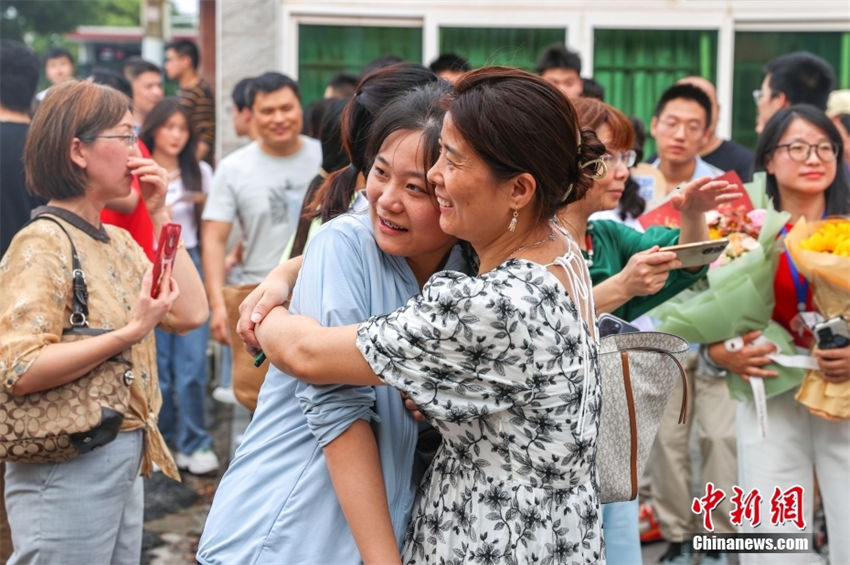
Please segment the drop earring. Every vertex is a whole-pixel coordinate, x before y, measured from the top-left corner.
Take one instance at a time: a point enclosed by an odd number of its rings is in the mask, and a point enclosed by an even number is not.
[[[516,228],[518,220],[518,210],[514,209],[513,211],[512,218],[509,224],[508,229],[509,232],[514,232]]]

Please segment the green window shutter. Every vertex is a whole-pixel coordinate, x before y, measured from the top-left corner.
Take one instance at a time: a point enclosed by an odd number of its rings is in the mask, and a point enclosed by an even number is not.
[[[593,76],[605,89],[605,101],[631,116],[637,116],[645,123],[647,130],[647,141],[644,148],[645,157],[655,152],[655,143],[649,134],[649,126],[657,101],[662,93],[677,80],[685,76],[699,75],[716,82],[717,30],[649,30],[595,29],[594,34],[594,65]]]
[[[382,55],[391,54],[398,55],[407,61],[422,62],[422,29],[407,27],[312,25],[303,24],[299,26],[299,81],[304,105],[323,97],[324,90],[328,80],[338,73],[344,72],[359,75],[364,65]]]
[[[547,46],[553,43],[564,43],[567,31],[563,28],[540,29],[522,28],[468,28],[440,27],[439,45],[440,53],[454,53],[467,59],[473,68],[489,65],[500,65],[518,67],[531,72],[536,72],[536,65],[540,52]]]
[[[850,88],[850,32],[736,32],[735,37],[735,54],[733,83],[732,136],[735,141],[753,148],[758,137],[754,129],[755,125],[756,109],[752,95],[753,90],[760,88],[764,77],[763,67],[771,59],[781,55],[797,51],[808,51],[820,56],[832,65],[836,73],[837,88]]]

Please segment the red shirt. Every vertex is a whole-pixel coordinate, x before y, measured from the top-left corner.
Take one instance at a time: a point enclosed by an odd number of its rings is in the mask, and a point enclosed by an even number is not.
[[[128,231],[145,252],[149,259],[153,262],[155,240],[154,227],[141,193],[138,177],[133,176],[131,187],[139,196],[138,204],[132,212],[126,214],[105,208],[101,211],[101,222],[120,227]],[[151,157],[150,152],[140,140],[138,145],[143,157]]]
[[[774,289],[775,303],[772,318],[793,335],[796,346],[807,348],[811,345],[812,339],[811,333],[806,332],[801,336],[792,328],[791,323],[798,313],[798,302],[797,291],[792,277],[792,273],[789,263],[789,256],[788,252],[783,252],[780,257],[774,281]],[[805,301],[805,311],[816,311],[812,301],[811,285],[808,284]],[[798,285],[804,285],[806,279],[798,273]],[[786,229],[790,230],[793,224],[786,224]]]

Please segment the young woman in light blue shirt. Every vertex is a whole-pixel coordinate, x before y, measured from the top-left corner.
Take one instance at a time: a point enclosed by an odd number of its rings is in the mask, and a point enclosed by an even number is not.
[[[404,407],[399,391],[388,387],[314,386],[301,383],[271,366],[261,390],[256,411],[244,439],[218,489],[196,556],[203,565],[226,563],[400,563],[399,548],[408,521],[420,469],[414,469],[418,426]],[[467,264],[455,239],[441,232],[433,189],[424,176],[437,157],[437,144],[443,112],[438,103],[446,88],[431,84],[401,97],[380,114],[371,130],[369,154],[374,163],[367,176],[367,202],[360,202],[359,210],[328,222],[310,242],[291,303],[292,310],[312,316],[326,325],[348,324],[395,309],[420,292],[421,285],[438,269],[463,270]],[[344,438],[346,450],[328,449]]]

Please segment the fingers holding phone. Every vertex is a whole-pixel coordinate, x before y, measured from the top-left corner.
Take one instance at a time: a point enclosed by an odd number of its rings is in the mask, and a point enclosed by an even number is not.
[[[650,295],[659,291],[665,284],[669,275],[669,271],[680,267],[680,263],[677,258],[675,253],[663,251],[659,251],[658,245],[648,250],[636,254],[631,257],[626,265],[617,275],[620,279],[630,297]]]

